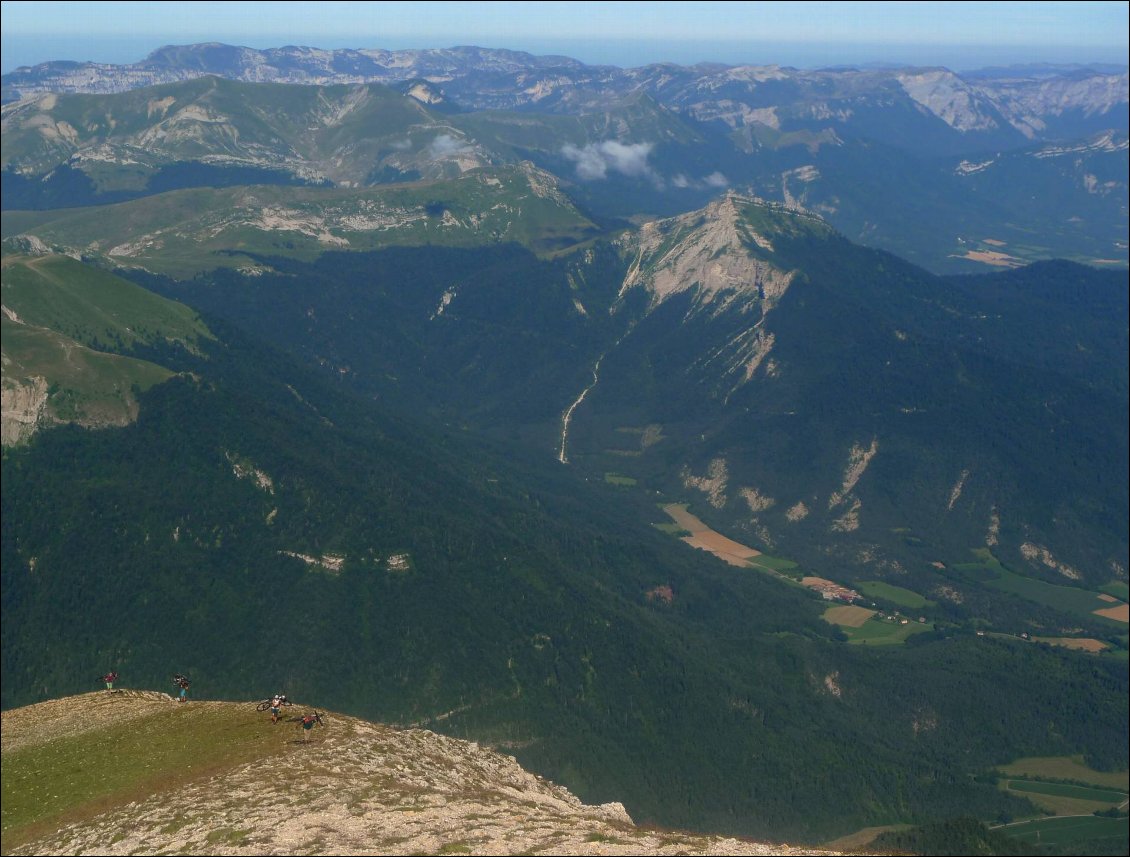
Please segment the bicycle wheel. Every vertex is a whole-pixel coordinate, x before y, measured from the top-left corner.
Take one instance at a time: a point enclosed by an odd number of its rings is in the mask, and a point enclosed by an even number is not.
[[[271,706],[271,702],[268,700],[258,704],[255,709],[260,712],[268,710]]]

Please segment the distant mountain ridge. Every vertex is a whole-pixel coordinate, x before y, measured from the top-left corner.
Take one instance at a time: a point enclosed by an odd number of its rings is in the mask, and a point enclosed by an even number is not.
[[[338,188],[451,179],[474,170],[531,162],[591,220],[606,228],[700,209],[726,187],[816,211],[854,241],[886,249],[938,273],[958,273],[1052,258],[1125,266],[1130,179],[1127,75],[1073,69],[1062,74],[965,78],[943,69],[800,71],[788,68],[660,65],[631,69],[586,66],[571,60],[473,48],[442,51],[357,52],[286,48],[264,51],[207,45],[164,49],[132,67],[50,64],[4,76],[5,93],[23,98],[3,105],[3,209],[39,210],[114,203],[184,188],[264,184]]]
[[[942,68],[907,68],[876,70],[804,71],[776,66],[675,65],[659,64],[630,69],[586,65],[570,58],[474,47],[416,50],[327,50],[293,46],[264,50],[212,43],[159,48],[143,61],[129,65],[50,63],[19,69],[2,78],[4,102],[47,92],[111,93],[211,74],[243,81],[315,84],[401,83],[422,78],[440,86],[455,102],[472,109],[525,109],[572,114],[592,111],[609,100],[633,92],[644,92],[703,121],[719,120],[735,128],[758,124],[774,127],[829,121],[851,134],[854,114],[874,111],[919,113],[924,121],[949,127],[958,136],[948,135],[949,147],[996,145],[1082,134],[1127,124],[1128,74],[1081,73],[1036,77],[966,78]]]

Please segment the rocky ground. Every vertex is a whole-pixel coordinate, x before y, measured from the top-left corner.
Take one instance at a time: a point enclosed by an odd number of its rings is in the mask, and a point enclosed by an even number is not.
[[[524,770],[512,758],[473,744],[417,729],[397,729],[331,713],[303,744],[297,718],[291,715],[277,726],[281,752],[101,811],[5,853],[34,854],[429,854],[689,854],[746,855],[835,853],[714,836],[637,828],[619,803],[587,806],[566,790]],[[179,706],[165,693],[128,691],[118,694],[90,694],[3,713],[3,753],[34,747],[127,720],[149,717]],[[200,709],[237,703],[189,702]]]

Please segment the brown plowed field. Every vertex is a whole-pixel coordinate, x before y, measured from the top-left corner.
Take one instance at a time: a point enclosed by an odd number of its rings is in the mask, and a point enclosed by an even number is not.
[[[860,607],[846,605],[829,608],[823,615],[823,619],[830,623],[848,627],[861,627],[874,615],[876,611]]]
[[[1101,609],[1093,611],[1094,614],[1125,623],[1130,623],[1130,605],[1123,603],[1115,607]]]
[[[1041,642],[1094,653],[1100,652],[1109,647],[1109,644],[1092,638],[1066,638],[1044,637],[1035,637],[1034,641]]]
[[[746,560],[761,555],[760,551],[741,544],[726,537],[708,527],[705,523],[689,512],[683,504],[670,504],[662,508],[678,525],[692,534],[681,539],[693,547],[709,551],[730,564],[739,567],[748,567]]]

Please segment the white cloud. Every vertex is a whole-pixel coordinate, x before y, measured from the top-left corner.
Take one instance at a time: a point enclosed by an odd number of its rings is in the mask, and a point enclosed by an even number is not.
[[[681,172],[671,177],[670,181],[673,186],[680,189],[689,188],[699,190],[706,188],[718,189],[728,187],[730,183],[727,177],[718,170],[700,179],[691,178]]]
[[[567,159],[576,163],[576,174],[583,180],[592,180],[606,178],[607,164],[596,146],[590,144],[581,149],[571,144],[567,144],[562,147],[561,152]]]
[[[470,150],[470,147],[462,140],[448,134],[440,134],[433,140],[429,146],[429,151],[432,157],[437,158],[442,158],[462,153]]]
[[[647,163],[648,157],[653,147],[653,143],[642,143],[626,144],[611,139],[597,144],[590,143],[582,148],[569,144],[562,147],[561,152],[564,157],[575,163],[577,176],[584,181],[605,179],[609,170],[631,177],[643,176],[659,182],[658,177]]]

